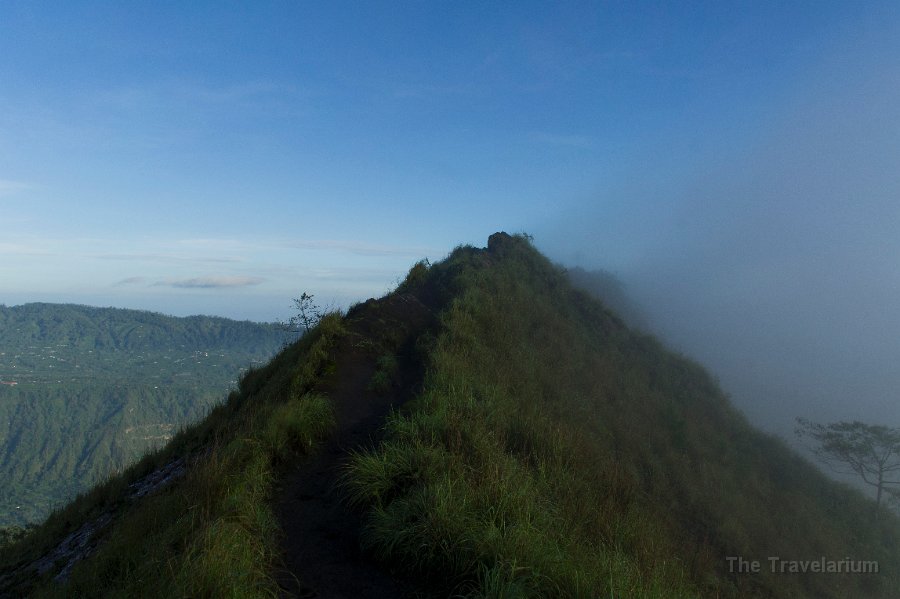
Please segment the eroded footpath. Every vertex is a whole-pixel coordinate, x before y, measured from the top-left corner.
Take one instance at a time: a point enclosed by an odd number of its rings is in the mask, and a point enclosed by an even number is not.
[[[370,300],[351,311],[346,320],[348,331],[334,350],[335,362],[333,370],[316,390],[327,395],[334,404],[336,425],[334,434],[312,455],[283,477],[276,492],[275,509],[283,532],[282,547],[283,569],[277,574],[283,597],[351,598],[355,599],[411,597],[416,593],[410,584],[374,563],[360,548],[361,516],[343,502],[338,483],[350,451],[376,443],[383,424],[390,411],[408,401],[419,389],[424,376],[416,343],[436,326],[436,311],[411,294],[394,294],[380,300]],[[385,363],[396,364],[390,373],[382,372]]]

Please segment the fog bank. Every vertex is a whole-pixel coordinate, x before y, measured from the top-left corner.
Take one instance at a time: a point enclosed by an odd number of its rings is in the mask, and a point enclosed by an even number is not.
[[[628,181],[615,182],[570,215],[535,231],[539,246],[560,262],[615,272],[646,313],[652,328],[672,346],[706,364],[750,419],[768,430],[789,435],[797,415],[820,421],[849,418],[900,427],[900,129],[900,27],[884,24],[866,36],[845,41],[818,69],[804,74],[791,95],[759,121],[754,135],[731,140],[725,130],[715,146],[683,158],[679,176],[656,178],[652,164]]]

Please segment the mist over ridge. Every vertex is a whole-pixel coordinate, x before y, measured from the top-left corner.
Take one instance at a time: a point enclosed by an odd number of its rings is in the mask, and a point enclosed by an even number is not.
[[[896,23],[886,21],[833,44],[816,68],[802,74],[779,108],[764,116],[746,114],[754,134],[741,134],[737,125],[687,157],[693,168],[677,177],[654,177],[654,165],[612,183],[564,217],[535,231],[538,245],[563,264],[605,269],[615,273],[649,320],[650,328],[675,348],[706,364],[750,419],[767,430],[790,437],[795,416],[809,416],[820,420],[855,419],[892,426],[900,425],[900,370],[896,365],[900,350],[900,269],[900,201],[900,136],[900,63]]]

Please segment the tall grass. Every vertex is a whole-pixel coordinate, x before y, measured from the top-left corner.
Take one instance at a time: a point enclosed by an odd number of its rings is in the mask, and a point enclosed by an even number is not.
[[[443,593],[469,597],[888,597],[897,589],[897,522],[872,530],[865,498],[828,481],[774,440],[751,429],[699,365],[667,351],[652,338],[634,334],[600,304],[570,287],[562,274],[520,237],[494,253],[460,247],[447,261],[424,270],[417,264],[413,284],[454,288],[455,300],[443,316],[443,331],[434,343],[423,393],[407,410],[389,417],[384,441],[376,449],[355,454],[343,479],[349,499],[367,512],[364,544],[378,559],[413,571]],[[880,559],[883,574],[876,577],[771,575],[739,576],[727,570],[726,555],[765,560],[771,554],[793,559],[842,558],[855,554],[861,559]]]

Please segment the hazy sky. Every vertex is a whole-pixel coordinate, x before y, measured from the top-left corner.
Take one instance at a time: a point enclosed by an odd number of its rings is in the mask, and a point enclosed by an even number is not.
[[[672,342],[711,364],[726,384],[763,387],[743,405],[750,414],[770,412],[794,392],[846,413],[848,395],[900,421],[895,405],[900,341],[900,10],[895,2],[382,2],[5,2],[0,10],[0,302],[66,301],[268,320],[289,316],[290,299],[305,291],[341,304],[386,292],[418,258],[440,259],[460,242],[482,245],[494,230],[528,231],[554,259],[617,272]]]
[[[726,51],[718,64],[736,79],[718,87],[717,109],[692,113],[692,128],[673,139],[650,139],[642,149],[642,162],[621,163],[622,175],[599,183],[583,200],[568,205],[563,215],[535,229],[557,260],[616,271],[648,314],[652,327],[674,346],[709,366],[745,413],[770,430],[789,435],[795,416],[821,421],[852,418],[900,427],[900,7],[861,9],[862,3],[844,3],[849,12],[838,16],[816,2],[816,19],[767,15],[768,25],[745,31],[754,44],[739,45],[745,69],[734,68]],[[763,45],[774,51],[764,58]],[[735,45],[740,36],[727,36]]]

